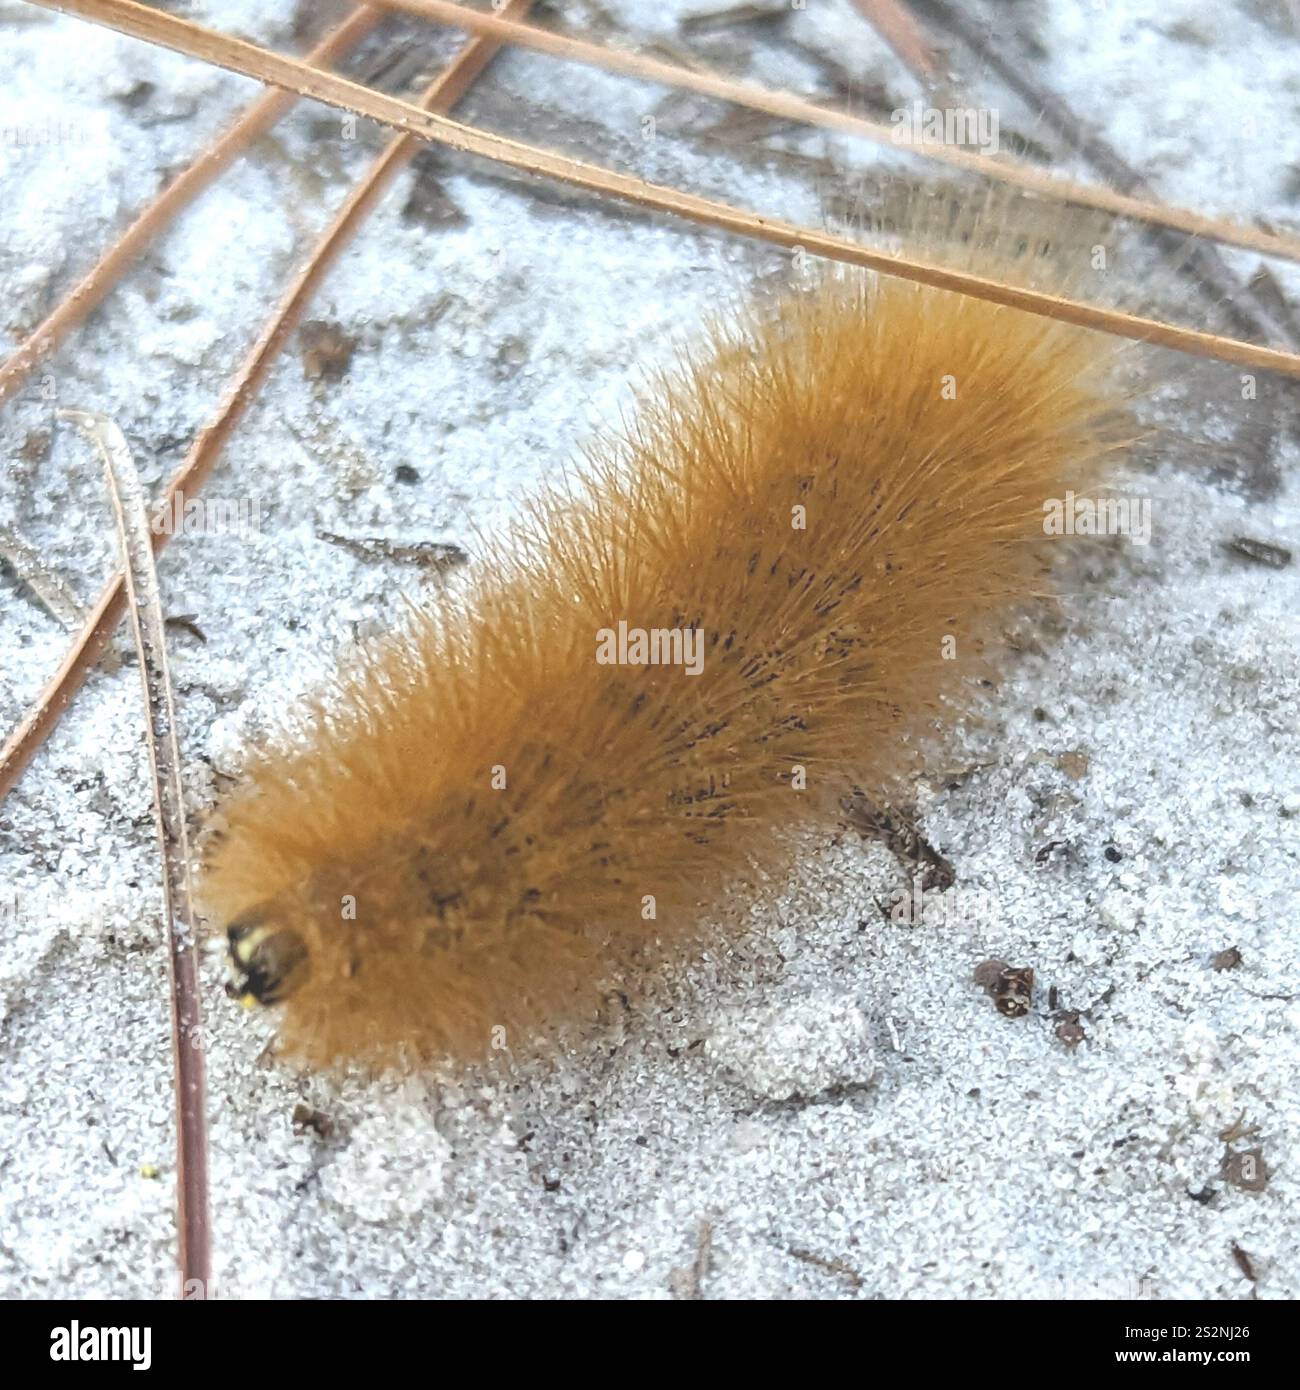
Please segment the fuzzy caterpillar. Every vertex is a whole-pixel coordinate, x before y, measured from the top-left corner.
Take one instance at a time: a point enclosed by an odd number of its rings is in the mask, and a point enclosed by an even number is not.
[[[574,487],[542,495],[489,551],[469,589],[363,653],[302,713],[298,736],[257,757],[206,857],[205,903],[228,930],[244,994],[282,1005],[285,1050],[313,1062],[387,1062],[402,1053],[484,1055],[495,1027],[508,1026],[512,1048],[551,1024],[589,1014],[616,962],[691,945],[728,882],[753,863],[776,877],[792,865],[791,826],[830,818],[850,784],[885,795],[961,700],[992,624],[1043,584],[1043,499],[1091,487],[1122,442],[1114,424],[1113,348],[1096,335],[954,294],[854,272],[737,318],[643,395],[631,429],[591,450]],[[607,664],[598,658],[654,632],[679,635],[678,664]]]

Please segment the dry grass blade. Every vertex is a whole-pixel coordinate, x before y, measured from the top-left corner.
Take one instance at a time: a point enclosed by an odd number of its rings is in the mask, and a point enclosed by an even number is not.
[[[12,397],[39,363],[49,357],[104,299],[111,289],[147,246],[255,140],[272,127],[297,99],[294,93],[276,89],[262,95],[150,204],[146,207],[53,311],[0,367],[0,404]],[[307,54],[307,62],[329,64],[355,46],[381,20],[383,12],[363,5],[330,32]]]
[[[929,143],[899,146],[895,128],[747,81],[734,80],[709,70],[691,69],[640,54],[558,34],[527,24],[513,23],[501,15],[475,12],[448,0],[380,0],[388,8],[397,9],[559,58],[710,97],[775,116],[856,136],[1064,202],[1089,207],[1293,261],[1300,261],[1300,239],[1166,204],[1063,178],[1001,156],[994,158],[955,146]]]
[[[165,635],[145,492],[121,431],[105,416],[64,409],[59,416],[78,425],[95,444],[103,460],[121,544],[133,630],[143,684],[157,826],[163,863],[163,904],[170,990],[177,1129],[178,1262],[183,1296],[206,1297],[210,1277],[210,1233],[208,1193],[206,1080],[198,983],[196,936],[190,881],[190,860],[172,690],[167,664]]]
[[[676,189],[658,185],[455,122],[298,61],[126,0],[31,0],[45,8],[63,10],[149,42],[377,120],[416,137],[536,175],[746,237],[1024,311],[1031,314],[1195,355],[1300,378],[1300,355],[1013,285],[893,254]]]
[[[212,420],[197,437],[170,482],[158,515],[169,515],[177,495],[196,496],[228,440],[260,389],[289,334],[300,320],[316,289],[379,199],[397,171],[420,145],[405,136],[391,141],[341,207],[271,315],[231,383]],[[121,620],[125,604],[122,576],[117,574],[108,582],[57,672],[0,750],[0,799],[7,795],[50,733],[100,657]],[[446,109],[455,104],[484,69],[500,45],[481,39],[466,44],[424,95],[425,104]],[[510,0],[506,14],[526,13],[532,0]],[[168,529],[160,527],[153,537],[158,550],[171,538]]]

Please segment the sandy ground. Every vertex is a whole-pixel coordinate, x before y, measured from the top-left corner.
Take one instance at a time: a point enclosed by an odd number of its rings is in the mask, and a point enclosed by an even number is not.
[[[219,940],[206,959],[216,1269],[224,1295],[692,1297],[1297,1297],[1300,1076],[1300,751],[1297,724],[1300,564],[1274,569],[1224,550],[1233,536],[1300,545],[1293,393],[1263,376],[1245,400],[1239,371],[1167,356],[1152,418],[1171,432],[1138,453],[1132,489],[1152,498],[1152,543],[1097,540],[1070,573],[1062,614],[1011,662],[991,721],[965,732],[961,757],[918,789],[921,826],[957,874],[934,919],[896,924],[880,911],[907,879],[889,849],[850,830],[808,846],[803,877],[713,956],[655,980],[646,999],[547,1060],[367,1081],[299,1076],[267,1055],[269,1024],[226,1003]],[[344,380],[308,379],[298,338],[209,485],[210,496],[257,500],[261,523],[248,535],[197,535],[168,549],[160,569],[173,629],[172,662],[195,827],[280,707],[327,672],[340,645],[383,627],[431,582],[389,560],[363,560],[317,533],[473,544],[628,402],[631,384],[727,297],[791,272],[783,256],[439,156],[405,175],[321,293],[313,313],[354,345]],[[137,674],[123,636],[118,667],[97,673],[0,813],[0,1294],[161,1295],[172,1289],[172,1103],[158,878]],[[79,405],[118,419],[151,486],[170,475],[301,253],[383,138],[303,103],[156,245],[109,302],[4,410],[0,529],[44,558],[37,584],[88,605],[116,560],[98,465],[54,409]],[[1166,199],[1294,228],[1300,220],[1300,35],[1283,2],[999,5],[1002,52],[1089,118]],[[128,216],[251,96],[253,85],[17,2],[0,0],[0,346],[30,331]],[[905,166],[900,155],[818,132],[738,125],[714,104],[522,53],[499,59],[463,109],[479,124],[790,218],[816,221],[855,170]],[[817,0],[762,23],[681,24],[702,0],[565,5],[574,29],[685,48],[730,71],[805,93],[850,87],[881,120],[922,93],[846,0]],[[0,571],[0,725],[12,727],[61,657],[70,634],[11,566]],[[969,96],[1065,170],[1092,173],[979,59],[953,47]],[[300,45],[292,0],[188,4],[186,13],[283,49]],[[354,72],[395,48],[431,72],[453,49],[444,34],[395,20],[364,48]],[[991,956],[1037,973],[1029,1016],[1004,1018],[971,976]],[[1162,295],[1188,323],[1224,320],[1186,274]],[[1117,293],[1139,296],[1138,251]],[[1258,258],[1227,257],[1242,278]],[[1300,275],[1278,272],[1294,303]]]

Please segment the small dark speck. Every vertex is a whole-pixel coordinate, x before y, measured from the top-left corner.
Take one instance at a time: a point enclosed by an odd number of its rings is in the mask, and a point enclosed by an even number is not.
[[[324,1140],[333,1136],[334,1124],[325,1114],[304,1103],[295,1104],[291,1119],[294,1131],[301,1135],[309,1130]]]
[[[129,110],[134,110],[146,105],[156,90],[155,84],[145,80],[140,80],[133,84],[131,88],[116,99]]]
[[[1106,859],[1112,863],[1118,863],[1122,861],[1124,857],[1122,853],[1117,847],[1112,844],[1108,844],[1104,848],[1103,852]]]
[[[406,485],[414,485],[420,481],[420,476],[417,470],[408,464],[398,464],[394,471],[394,481]]]
[[[529,353],[527,343],[521,338],[512,335],[502,341],[495,352],[492,365],[495,375],[501,380],[509,380],[528,362]]]
[[[1087,1035],[1077,1020],[1077,1016],[1064,1018],[1056,1025],[1055,1036],[1069,1048],[1073,1048],[1086,1039]]]
[[[1247,1252],[1234,1242],[1232,1246],[1232,1254],[1235,1262],[1246,1278],[1253,1282],[1257,1279],[1251,1260]]]

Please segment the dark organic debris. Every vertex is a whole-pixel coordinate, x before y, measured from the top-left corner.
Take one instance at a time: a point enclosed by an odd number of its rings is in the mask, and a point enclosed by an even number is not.
[[[1243,959],[1239,948],[1233,947],[1218,952],[1213,958],[1211,963],[1215,971],[1221,972],[1237,968],[1241,963]]]
[[[1072,1011],[1062,1011],[1055,1030],[1056,1037],[1068,1047],[1073,1048],[1086,1039],[1086,1034],[1079,1022],[1079,1015]]]
[[[882,841],[910,874],[920,873],[922,891],[944,891],[954,885],[956,874],[953,866],[926,838],[916,823],[914,810],[904,807],[885,808],[873,802],[862,791],[857,790],[840,802],[850,824],[867,838]]]
[[[768,3],[742,3],[715,10],[699,11],[683,16],[679,22],[679,28],[684,35],[699,35],[719,32],[738,25],[758,23],[776,23],[788,17],[790,10],[786,0],[768,0]]]
[[[299,335],[302,346],[302,357],[304,377],[309,380],[340,381],[345,377],[355,352],[356,340],[345,333],[339,323],[320,320],[310,320],[302,324]]]
[[[324,531],[317,531],[318,538],[343,549],[361,559],[372,562],[386,560],[415,567],[441,572],[466,562],[468,556],[460,547],[450,543],[426,541],[403,543],[381,538],[355,538]]]
[[[1293,558],[1292,552],[1284,547],[1242,535],[1222,543],[1224,549],[1247,560],[1275,569],[1283,569],[1291,563]]]
[[[204,645],[208,644],[205,634],[197,622],[196,615],[190,614],[179,614],[166,617],[164,621],[164,626],[171,629],[184,631]]]
[[[1262,1192],[1267,1188],[1271,1176],[1260,1147],[1225,1154],[1221,1167],[1221,1174],[1225,1181],[1243,1191]]]
[[[414,163],[414,179],[406,201],[401,210],[401,217],[406,222],[433,230],[441,230],[464,225],[468,220],[462,209],[450,196],[437,176],[439,165],[435,159],[417,157]]]
[[[974,972],[974,980],[993,1000],[999,1012],[1010,1018],[1024,1017],[1030,1010],[1034,980],[1033,967],[1013,967],[1001,960],[989,959],[980,964]]]
[[[334,1133],[334,1122],[326,1115],[303,1102],[295,1105],[291,1118],[295,1132],[301,1134],[310,1130],[323,1139],[329,1139]]]

